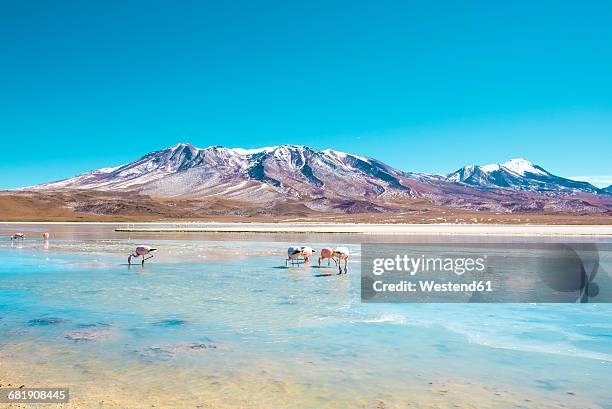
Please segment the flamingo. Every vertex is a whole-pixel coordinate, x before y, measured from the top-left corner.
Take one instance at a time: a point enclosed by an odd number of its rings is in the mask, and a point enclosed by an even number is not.
[[[330,264],[330,260],[333,260],[336,264],[336,260],[333,257],[333,250],[330,248],[322,248],[320,252],[320,256],[318,259],[318,263],[319,267],[321,266],[321,262],[324,258],[328,260],[328,267]]]
[[[313,255],[313,254],[317,251],[312,248],[307,246],[302,246],[301,248],[301,252],[305,262],[309,262],[309,257]]]
[[[332,258],[337,259],[337,264],[339,269],[339,273],[337,274],[342,274],[342,269],[340,264],[341,260],[344,260],[344,271],[345,275],[348,272],[347,267],[349,255],[350,253],[347,247],[337,247],[337,248],[333,250],[333,253]]]
[[[290,246],[288,249],[288,256],[286,260],[286,265],[287,267],[290,260],[293,266],[296,262],[299,264],[299,258],[302,257],[304,258],[304,262],[308,262],[310,256],[317,251],[310,247],[304,246]]]
[[[47,232],[44,232],[42,235],[42,236],[44,240],[48,240],[50,236],[51,235]]]
[[[298,259],[301,255],[301,248],[298,246],[290,246],[287,251],[286,267],[288,267],[289,262],[290,260],[293,266],[294,262],[298,260]]]
[[[11,240],[24,239],[25,237],[26,236],[22,233],[15,233],[11,236]]]
[[[149,246],[144,245],[140,245],[136,247],[134,252],[128,256],[128,265],[131,265],[131,259],[132,257],[137,258],[142,255],[142,266],[146,262],[144,261],[153,257],[153,252],[157,251],[157,248],[153,248]],[[146,256],[150,254],[150,256],[146,257]]]

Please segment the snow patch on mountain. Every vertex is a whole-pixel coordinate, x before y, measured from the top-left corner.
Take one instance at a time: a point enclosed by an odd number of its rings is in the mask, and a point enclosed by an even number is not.
[[[447,180],[453,182],[466,184],[479,188],[521,190],[550,194],[576,194],[580,193],[603,194],[602,190],[586,182],[582,182],[555,176],[541,167],[523,159],[512,159],[500,164],[490,164],[481,166],[475,165],[468,165],[448,175]]]
[[[498,166],[500,166],[514,172],[522,176],[524,176],[529,173],[534,174],[545,175],[549,173],[540,168],[534,165],[530,162],[524,159],[517,158],[519,159],[512,159]]]
[[[296,198],[336,197],[363,198],[384,196],[391,190],[398,194],[410,197],[413,193],[410,188],[402,184],[401,180],[410,176],[375,160],[329,149],[322,151],[299,145],[281,145],[255,149],[227,148],[220,146],[212,146],[202,149],[187,143],[180,143],[169,148],[150,153],[135,161],[121,166],[93,171],[65,180],[43,184],[29,189],[36,190],[73,189],[111,190],[131,190],[154,196],[172,197],[176,196],[221,195],[227,198],[249,198],[249,194],[269,200],[271,195]]]

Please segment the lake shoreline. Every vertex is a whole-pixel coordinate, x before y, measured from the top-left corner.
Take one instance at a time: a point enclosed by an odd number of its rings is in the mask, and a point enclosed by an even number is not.
[[[19,225],[60,226],[95,225],[108,226],[116,232],[123,233],[257,233],[336,234],[383,235],[451,235],[544,236],[612,236],[612,225],[586,225],[508,224],[419,224],[343,223],[307,222],[283,223],[272,223],[200,222],[178,223],[159,222],[143,223],[91,222],[0,222],[0,226]]]
[[[127,408],[140,409],[162,407],[187,407],[217,409],[229,409],[239,407],[248,407],[254,409],[267,409],[273,401],[275,407],[287,407],[297,405],[316,408],[323,399],[328,407],[334,409],[357,406],[361,407],[394,409],[407,408],[472,407],[476,405],[483,408],[516,407],[552,409],[564,404],[569,408],[583,407],[604,408],[587,398],[560,394],[543,394],[533,390],[516,389],[510,385],[489,385],[449,378],[440,379],[434,378],[424,384],[422,378],[410,381],[395,395],[384,393],[356,397],[345,391],[338,396],[321,398],[320,390],[306,391],[294,382],[269,379],[256,381],[239,374],[240,382],[233,382],[229,379],[225,380],[231,394],[227,397],[228,390],[207,383],[211,376],[204,373],[191,373],[186,382],[205,385],[186,395],[171,382],[161,379],[154,385],[145,385],[90,370],[87,385],[67,379],[60,375],[62,368],[46,362],[42,363],[21,358],[17,363],[11,359],[0,370],[0,385],[4,388],[65,388],[69,390],[69,398],[67,402],[48,405],[68,409],[93,408]],[[40,405],[17,402],[5,406],[16,409],[25,409]],[[47,371],[57,371],[49,380]],[[178,372],[174,374],[184,378],[185,374]],[[279,381],[284,387],[278,387]]]
[[[267,233],[334,234],[387,235],[490,235],[513,236],[612,236],[612,226],[574,225],[561,225],[557,226],[543,225],[452,225],[441,224],[435,225],[401,224],[386,225],[378,224],[332,224],[328,225],[316,224],[257,224],[233,223],[231,224],[190,227],[156,225],[155,227],[124,227],[116,228],[115,232],[166,233]]]

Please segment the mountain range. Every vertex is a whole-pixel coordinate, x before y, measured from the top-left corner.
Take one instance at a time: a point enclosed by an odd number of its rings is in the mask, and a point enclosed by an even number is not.
[[[612,193],[610,188],[600,189],[590,184],[557,176],[523,159],[513,159],[505,163],[480,166],[469,165],[447,175],[408,172],[396,169],[378,160],[330,149],[318,150],[306,146],[286,145],[252,149],[230,148],[215,146],[202,149],[186,143],[181,143],[163,150],[152,152],[133,162],[116,167],[99,169],[67,179],[19,189],[20,192],[102,192],[120,195],[131,193],[144,197],[171,199],[202,204],[224,201],[234,203],[233,210],[256,209],[270,214],[291,208],[315,212],[349,213],[408,212],[418,203],[420,208],[427,204],[471,211],[483,211],[503,213],[528,213],[541,212],[608,215],[612,213]],[[97,211],[105,212],[103,206]]]

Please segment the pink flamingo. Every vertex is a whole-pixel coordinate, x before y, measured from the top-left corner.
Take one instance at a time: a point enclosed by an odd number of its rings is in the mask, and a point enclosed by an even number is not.
[[[50,236],[51,235],[47,232],[44,232],[42,235],[42,236],[44,240],[48,240]]]
[[[309,262],[309,258],[317,251],[312,248],[307,246],[302,246],[301,248],[302,256],[304,257],[304,261],[307,262]]]
[[[134,252],[128,256],[128,265],[131,265],[131,261],[132,257],[137,258],[141,256],[142,256],[142,262],[141,262],[144,266],[145,260],[152,258],[153,258],[153,252],[157,251],[157,248],[153,248],[149,246],[144,245],[140,245],[138,246],[137,246]],[[147,257],[145,256],[150,255]]]
[[[304,262],[308,262],[310,256],[317,251],[310,247],[304,246],[290,246],[288,249],[288,256],[286,260],[286,266],[288,266],[289,262],[293,265],[296,263],[299,264],[299,258],[303,256]]]
[[[333,257],[333,250],[330,248],[322,248],[320,252],[320,255],[318,259],[318,263],[319,267],[321,266],[321,262],[324,258],[328,260],[328,267],[330,264],[330,260],[333,260],[336,264],[336,260]]]
[[[299,262],[298,260],[301,255],[301,247],[297,246],[290,246],[287,251],[286,267],[288,267],[289,262],[291,261],[292,266],[295,262]]]

